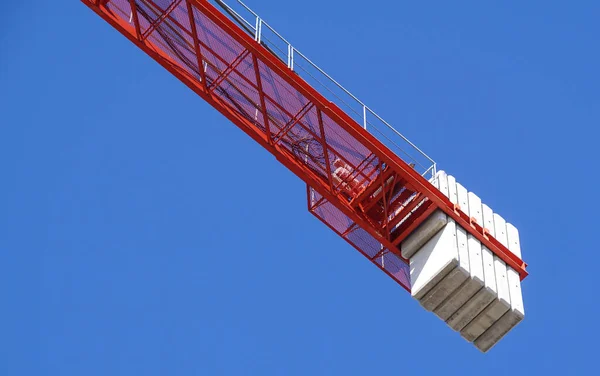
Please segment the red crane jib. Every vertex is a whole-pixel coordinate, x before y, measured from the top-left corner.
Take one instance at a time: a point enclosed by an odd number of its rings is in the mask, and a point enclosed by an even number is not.
[[[399,248],[402,240],[438,208],[442,210],[520,274],[521,278],[527,277],[526,264],[495,239],[416,171],[337,106],[329,101],[259,42],[206,0],[80,0],[271,153],[284,165],[307,183],[308,210],[346,240],[376,265],[405,288],[411,290],[407,260],[402,259]]]

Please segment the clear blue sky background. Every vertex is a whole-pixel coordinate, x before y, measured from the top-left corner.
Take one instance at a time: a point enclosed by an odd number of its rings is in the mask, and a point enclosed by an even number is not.
[[[483,355],[412,300],[409,295],[306,211],[305,186],[264,150],[77,1],[38,1],[4,3],[0,28],[0,252],[0,375],[375,375],[484,374],[488,375],[597,374],[598,310],[598,128],[600,121],[600,53],[598,49],[600,1],[379,1],[375,2],[306,0],[300,3],[248,0],[272,25],[425,150],[445,169],[521,230],[523,252],[532,274],[523,284],[527,319],[488,354]]]

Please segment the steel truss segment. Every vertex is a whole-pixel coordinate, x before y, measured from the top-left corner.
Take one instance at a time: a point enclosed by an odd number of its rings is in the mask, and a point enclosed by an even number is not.
[[[383,249],[380,251],[374,256],[370,258],[372,262],[378,258],[383,256],[389,252],[389,250],[387,249]]]
[[[274,142],[277,142],[284,138],[292,128],[299,124],[302,119],[308,112],[314,108],[314,104],[311,102],[307,102],[298,112],[297,114],[293,115],[291,119],[280,131],[274,138]]]
[[[313,211],[317,209],[322,206],[326,202],[325,198],[321,198],[315,203],[311,206],[310,203],[309,206],[309,211]],[[308,186],[307,187],[310,191],[310,187]],[[312,202],[309,199],[309,203]]]
[[[236,69],[244,60],[250,53],[250,50],[245,50],[235,58],[230,65],[229,64],[214,81],[208,89],[213,92],[224,80],[228,78],[228,76],[236,70]]]
[[[381,190],[382,196],[382,200],[384,208],[383,221],[383,227],[386,227],[388,220],[389,213],[388,212],[388,204],[387,200],[388,200],[386,192],[386,186],[387,180],[384,179],[383,169],[383,165],[381,162],[379,165],[381,180],[382,192]],[[391,187],[393,188],[396,181],[396,175],[394,175],[391,183]],[[385,233],[388,238],[389,240],[389,233]],[[393,192],[390,193],[393,194]]]
[[[140,24],[138,15],[137,8],[136,0],[129,0],[130,5],[132,14],[133,21],[135,26],[136,34],[137,39],[141,40],[142,36]],[[110,0],[101,0],[102,6],[106,6]]]
[[[165,20],[166,20],[173,11],[180,5],[183,0],[177,0],[173,2],[172,2],[163,12],[148,28],[143,34],[141,38],[143,42],[145,40],[146,40],[151,33]]]
[[[411,211],[415,209],[419,202],[423,201],[423,194],[417,193],[414,197],[412,201],[407,204],[402,204],[399,210],[395,215],[393,219],[389,221],[389,222],[386,226],[387,229],[394,229],[396,225],[398,225]]]
[[[200,41],[199,41],[196,23],[194,17],[194,12],[190,1],[186,0],[186,6],[188,14],[188,18],[190,25],[192,37],[196,54],[199,73],[202,81],[206,89],[208,89],[208,84],[206,78],[206,73],[203,67],[204,63],[204,59],[200,45]]]
[[[480,225],[472,222],[469,216],[460,210],[455,211],[451,201],[403,160],[392,152],[371,134],[365,130],[337,106],[326,99],[306,82],[292,72],[286,64],[267,50],[222,13],[205,0],[187,0],[188,9],[195,9],[227,34],[243,48],[253,55],[253,61],[262,63],[275,74],[279,75],[284,81],[317,107],[318,114],[325,115],[366,148],[383,163],[387,165],[413,188],[415,192],[424,195],[430,202],[428,211],[438,207],[452,218],[510,266],[519,272],[522,278],[527,277],[526,264],[493,237],[488,237]],[[352,220],[392,251],[396,249],[395,245],[383,234],[382,229],[376,227],[356,212],[343,195],[332,193],[329,179],[318,175],[308,167],[290,157],[290,152],[279,146],[271,144],[264,130],[258,127],[221,98],[213,97],[205,87],[206,81],[200,85],[198,80],[172,59],[159,47],[150,41],[140,42],[139,22],[135,21],[133,27],[101,5],[94,0],[81,0],[135,44],[156,60],[200,96],[243,130],[261,145],[271,152],[287,167],[295,173]],[[190,13],[191,25],[196,24],[194,11]],[[194,31],[183,28],[188,34],[195,35]],[[262,100],[266,102],[267,94],[263,92]],[[318,139],[310,129],[305,129]],[[202,62],[201,56],[196,57]],[[323,146],[327,149],[326,141]],[[135,10],[132,15],[137,16]],[[199,48],[195,48],[198,55]],[[266,117],[265,122],[270,118]]]
[[[344,231],[341,235],[341,236],[345,238],[347,236],[351,233],[358,229],[358,225],[355,223],[354,223]]]
[[[265,96],[262,83],[262,79],[259,68],[258,60],[255,55],[252,55],[252,59],[253,65],[259,97],[263,119],[266,132],[268,138],[269,144],[273,144],[273,140],[270,125],[270,121],[267,110],[266,105]]]
[[[323,122],[322,114],[321,110],[317,109],[317,117],[319,125],[319,129],[322,143],[324,147],[324,151],[326,170],[329,185],[333,194],[335,187],[334,186],[331,168],[329,155],[328,146],[326,140],[325,132]]]
[[[364,173],[365,168],[366,169],[373,163],[377,160],[377,157],[372,151],[365,159],[356,166],[355,171],[364,178],[366,182],[372,182],[375,178],[377,170],[376,168],[371,169],[371,171],[367,174]],[[364,190],[368,189],[369,185],[359,190],[358,195],[352,199],[352,202],[359,202],[359,198]]]

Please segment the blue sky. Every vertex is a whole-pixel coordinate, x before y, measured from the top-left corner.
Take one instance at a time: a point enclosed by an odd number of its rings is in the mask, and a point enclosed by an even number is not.
[[[1,312],[0,375],[259,375],[484,374],[488,375],[593,374],[599,331],[597,217],[600,86],[598,41],[600,4],[596,1],[462,2],[357,1],[247,2],[300,49],[431,155],[442,167],[520,229],[523,251],[531,275],[523,284],[526,320],[485,356],[424,310],[409,295],[306,211],[305,185],[261,148],[78,1],[35,1],[6,3],[0,31],[0,292],[4,302]]]

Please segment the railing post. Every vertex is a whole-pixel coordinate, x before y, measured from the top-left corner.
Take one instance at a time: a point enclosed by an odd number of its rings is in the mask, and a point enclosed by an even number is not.
[[[363,105],[363,125],[365,130],[367,130],[367,109],[366,105]]]
[[[255,40],[260,43],[261,42],[262,24],[262,20],[261,18],[257,16],[256,20],[255,35]]]
[[[293,72],[294,68],[294,48],[289,42],[288,45],[288,68],[290,68]]]

